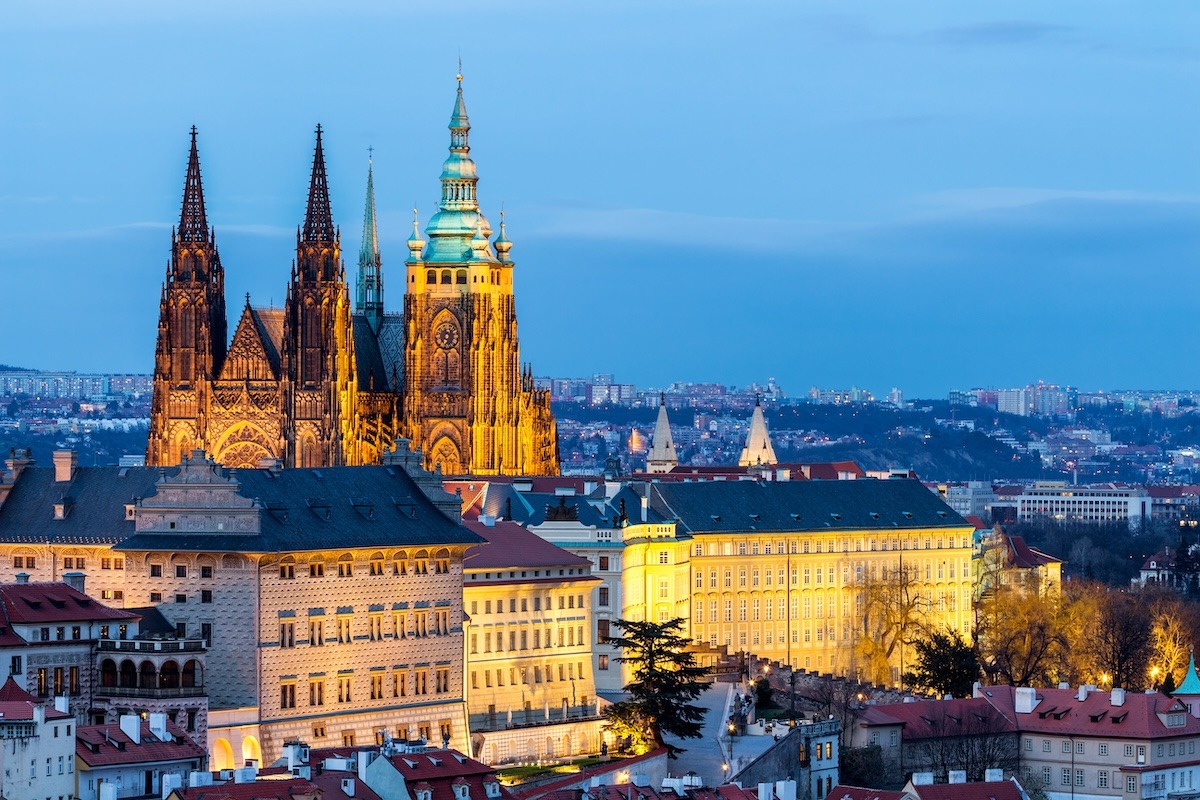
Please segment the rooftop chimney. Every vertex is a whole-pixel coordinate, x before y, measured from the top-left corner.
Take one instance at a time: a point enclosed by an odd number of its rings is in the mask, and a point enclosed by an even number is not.
[[[1004,780],[1003,773],[1003,769],[997,768],[990,768],[985,770],[985,782],[999,782]]]
[[[85,581],[86,577],[84,573],[80,572],[69,572],[63,574],[62,578],[64,583],[81,593],[85,593]]]
[[[53,452],[53,461],[55,472],[55,482],[69,482],[72,478],[77,465],[77,455],[74,451],[66,450],[57,450]]]
[[[1125,689],[1120,687],[1113,687],[1110,697],[1111,705],[1115,707],[1123,706],[1125,702]]]
[[[120,716],[120,726],[122,731],[135,745],[140,743],[141,721],[139,716],[135,714],[125,714]]]
[[[158,712],[149,713],[149,725],[151,733],[161,742],[171,741],[167,731],[167,714]]]
[[[1038,702],[1035,689],[1031,687],[1018,687],[1015,689],[1014,706],[1014,711],[1019,714],[1026,714],[1031,713]]]
[[[8,472],[10,472],[14,481],[18,478],[20,474],[26,467],[34,464],[30,450],[23,448],[15,448],[10,451],[10,458],[5,461]]]
[[[948,773],[948,784],[966,784],[966,771],[962,770],[950,770]]]
[[[934,781],[932,772],[917,772],[912,775],[911,781],[914,786],[932,785]]]

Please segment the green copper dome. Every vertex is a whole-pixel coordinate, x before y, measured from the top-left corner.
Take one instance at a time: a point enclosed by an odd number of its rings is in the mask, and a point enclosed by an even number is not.
[[[477,194],[478,178],[474,161],[470,158],[469,135],[470,125],[465,106],[460,76],[454,107],[448,127],[451,133],[449,155],[443,164],[441,176],[442,191],[438,211],[431,219],[425,231],[429,241],[423,260],[436,263],[478,261],[481,257],[490,260],[496,259],[490,247],[480,248],[478,242],[472,242],[479,235],[486,241],[492,234],[490,224],[479,208]]]

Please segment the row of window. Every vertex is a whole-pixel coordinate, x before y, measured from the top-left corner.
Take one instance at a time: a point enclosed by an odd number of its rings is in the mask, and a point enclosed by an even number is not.
[[[512,666],[507,669],[508,685],[529,685],[555,682],[553,665],[547,663],[545,666],[535,665],[531,668],[527,666]],[[483,688],[504,687],[506,670],[502,668],[471,671],[471,685],[473,689],[480,689],[479,673],[483,672]],[[575,681],[577,676],[581,680],[585,679],[584,662],[557,664],[557,681],[562,682]],[[587,705],[587,697],[585,696],[580,704]]]
[[[392,670],[390,682],[386,680],[388,674],[383,670],[372,671],[369,675],[369,700],[382,700],[387,698],[386,691],[390,691],[390,698],[397,698],[430,694],[430,670],[423,668],[412,670]],[[323,676],[308,679],[308,705],[313,707],[326,706],[326,680]],[[336,702],[342,704],[354,702],[354,675],[339,675],[336,680]],[[283,679],[280,684],[280,708],[293,709],[297,707],[297,679]],[[433,670],[433,691],[437,694],[449,693],[451,689],[451,673],[448,667]],[[334,697],[331,686],[330,699]]]
[[[692,557],[713,556],[730,556],[735,554],[740,556],[797,554],[851,552],[851,539],[840,539],[840,550],[835,546],[839,543],[833,539],[805,539],[801,541],[793,540],[780,540],[774,543],[753,541],[694,543]],[[968,536],[941,538],[911,536],[907,538],[857,539],[853,541],[853,551],[857,552],[870,551],[924,550],[969,547],[970,541]],[[670,563],[665,558],[668,551],[660,551],[659,563]]]
[[[408,612],[392,612],[390,631],[385,634],[385,612],[367,614],[367,633],[365,638],[369,641],[381,641],[387,638],[395,640],[449,635],[455,632],[451,625],[449,610],[438,610],[431,613],[426,611]],[[310,617],[307,644],[312,647],[323,646],[330,641],[348,645],[360,637],[356,636],[353,616],[345,614],[334,617],[336,637],[325,638],[325,617]],[[280,622],[279,647],[290,648],[297,646],[296,623],[292,621]]]
[[[162,578],[164,565],[159,563],[151,563],[149,566],[150,577],[155,578]],[[185,579],[189,577],[188,572],[188,566],[183,564],[176,564],[174,567],[174,577]],[[214,575],[214,567],[210,565],[202,565],[200,568],[200,579],[212,579]]]
[[[416,733],[418,738],[428,742],[432,741],[432,726],[430,722],[426,721],[417,724]],[[453,727],[451,720],[440,720],[439,725],[439,736],[443,742],[451,739]],[[342,731],[342,747],[356,747],[355,731]],[[327,737],[327,730],[325,722],[319,722],[313,725],[313,739],[321,739]],[[409,740],[412,730],[407,726],[399,726],[396,730],[396,740],[401,741]],[[382,746],[385,742],[387,731],[383,729],[375,730],[375,745]]]
[[[200,602],[204,604],[209,604],[213,603],[213,591],[205,589],[200,591]],[[173,602],[177,604],[183,604],[188,602],[188,594],[180,592],[173,595]],[[150,592],[150,603],[163,603],[163,594],[160,592]]]
[[[530,608],[530,599],[532,599],[532,611],[543,611],[543,596],[535,595],[531,598],[525,597],[508,599],[508,613],[518,613],[518,605],[520,612],[528,612]],[[558,609],[562,610],[580,608],[585,608],[584,594],[558,595]],[[493,600],[484,600],[482,606],[484,614],[493,614]],[[470,604],[470,614],[478,617],[480,606],[479,601],[473,599]],[[553,607],[553,597],[547,593],[544,597],[544,608],[550,611]],[[495,601],[495,613],[500,614],[504,613],[505,603],[503,599]],[[603,604],[607,605],[607,593]]]
[[[576,626],[562,626],[557,628],[557,647],[572,647],[586,643],[583,624]],[[508,644],[507,651],[525,651],[530,649],[529,629],[508,630]],[[483,635],[483,652],[506,652],[504,631],[492,632],[487,630]],[[551,628],[542,629],[536,628],[532,631],[532,649],[537,650],[548,648],[555,646],[552,642]],[[470,637],[470,653],[479,653],[479,633],[472,633]]]
[[[392,562],[390,572],[392,576],[429,575],[430,559],[420,558],[410,562],[406,559],[398,559]],[[337,576],[341,578],[352,577],[354,573],[355,562],[347,557],[337,563]],[[279,577],[283,580],[294,580],[296,576],[296,564],[292,561],[285,561],[279,565]],[[372,576],[382,576],[389,571],[383,559],[373,559],[368,562],[368,574]],[[307,564],[307,573],[309,578],[323,578],[326,574],[324,561],[314,561]],[[432,560],[434,574],[448,574],[450,570],[450,557],[440,557]]]
[[[37,694],[41,697],[69,695],[80,695],[80,672],[77,666],[68,667],[38,668],[37,673]],[[57,737],[57,725],[54,733]]]
[[[775,569],[767,568],[760,573],[760,568],[739,567],[737,574],[737,588],[787,586],[789,576],[791,586],[828,585],[833,586],[835,582],[835,567],[831,565],[818,565],[815,569],[810,566],[792,566],[789,573],[782,565]],[[932,562],[928,560],[905,567],[906,577],[912,580],[920,580],[923,571],[924,581],[940,580],[964,578],[969,576],[967,559]],[[849,563],[842,563],[841,576],[842,584],[861,583],[868,577],[878,579],[880,574],[879,563],[865,564],[861,563],[853,564],[853,575]],[[716,569],[710,569],[707,574],[708,589],[733,588],[734,584],[733,568],[727,567],[720,572]],[[697,569],[693,576],[694,589],[705,588],[705,570]],[[885,566],[882,574],[886,576],[890,570]]]

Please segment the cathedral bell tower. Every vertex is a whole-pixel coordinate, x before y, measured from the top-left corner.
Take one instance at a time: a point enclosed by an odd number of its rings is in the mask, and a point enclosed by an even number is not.
[[[148,463],[176,463],[191,450],[203,447],[209,383],[219,371],[226,355],[227,329],[224,295],[224,276],[213,233],[207,223],[197,145],[197,131],[193,125],[180,222],[172,234],[172,249],[161,296],[155,362],[148,454]]]
[[[340,250],[340,232],[333,225],[322,142],[322,130],[318,125],[305,220],[297,235],[296,253],[285,305],[282,362],[283,401],[288,421],[284,434],[286,466],[333,466],[359,463],[353,444],[356,427],[356,378],[350,302]]]
[[[492,230],[478,203],[476,166],[470,155],[469,124],[460,76],[450,123],[450,152],[442,167],[439,209],[426,228],[428,243],[421,238],[415,220],[406,265],[403,431],[424,454],[426,468],[448,474],[558,474],[557,438],[547,393],[532,390],[532,378],[522,372],[519,356],[510,244],[502,221],[499,236],[491,242]]]

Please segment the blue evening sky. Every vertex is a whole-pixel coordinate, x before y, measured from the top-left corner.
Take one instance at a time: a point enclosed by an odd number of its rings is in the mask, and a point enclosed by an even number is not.
[[[482,202],[495,226],[503,202],[513,238],[523,355],[541,376],[604,372],[646,387],[682,379],[744,384],[773,376],[793,395],[814,384],[937,397],[951,388],[1016,385],[1039,379],[1091,388],[1200,386],[1194,356],[1200,344],[1200,6],[1194,2],[644,2],[265,2],[126,0],[106,3],[17,1],[6,4],[0,45],[0,363],[95,371],[150,372],[170,226],[178,219],[190,125],[198,125],[208,211],[225,267],[232,325],[247,290],[256,304],[281,303],[305,198],[315,124],[325,126],[333,206],[352,276],[361,232],[367,148],[373,145],[388,307],[397,311],[413,204],[425,223],[434,209],[460,52]]]

